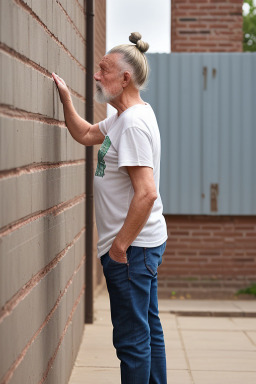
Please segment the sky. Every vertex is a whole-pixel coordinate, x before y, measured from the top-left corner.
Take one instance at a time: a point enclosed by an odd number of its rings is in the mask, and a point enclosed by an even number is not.
[[[143,40],[149,43],[150,47],[148,53],[162,52],[170,53],[170,0],[107,0],[107,51],[116,45],[129,43],[129,36],[131,32],[140,32]]]
[[[170,47],[171,43],[170,38],[171,31],[170,26],[170,17],[171,13],[170,6],[170,0],[107,0],[107,31],[106,35],[107,43],[107,51],[113,47],[120,44],[129,44],[129,35],[133,32],[139,32],[142,36],[142,40],[146,41],[150,45],[148,53],[153,53],[157,52],[162,53],[170,53]],[[116,110],[108,104],[107,107],[107,115],[109,116],[117,112]]]

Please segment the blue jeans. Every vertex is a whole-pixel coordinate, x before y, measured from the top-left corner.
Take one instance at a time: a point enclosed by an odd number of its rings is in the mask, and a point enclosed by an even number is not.
[[[113,344],[116,349],[116,354],[120,361],[121,375],[122,384],[167,384],[165,344],[163,332],[159,316],[158,308],[157,285],[157,269],[162,261],[162,256],[166,246],[166,242],[160,246],[149,248],[130,246],[127,251],[127,263],[119,263],[110,258],[109,253],[107,253],[100,258],[102,264],[110,299],[111,316],[113,327]]]

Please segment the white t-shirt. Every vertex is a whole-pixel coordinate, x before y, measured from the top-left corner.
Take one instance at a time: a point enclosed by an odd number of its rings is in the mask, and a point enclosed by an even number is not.
[[[131,245],[143,247],[153,247],[161,245],[167,238],[167,232],[165,219],[162,213],[163,209],[161,198],[159,192],[160,166],[160,154],[161,150],[159,129],[154,112],[149,104],[138,104],[126,109],[119,117],[117,113],[104,120],[99,123],[99,127],[105,138],[98,153],[98,163],[94,178],[94,188],[95,204],[96,222],[99,240],[97,245],[99,257],[108,252],[117,234],[123,225],[128,212],[129,207],[134,194],[134,190],[126,166],[147,166],[153,168],[153,172],[156,189],[158,196],[154,203],[151,213],[145,225],[137,237]]]

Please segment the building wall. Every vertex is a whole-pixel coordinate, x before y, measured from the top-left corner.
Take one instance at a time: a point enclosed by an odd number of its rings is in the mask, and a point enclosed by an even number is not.
[[[163,260],[163,264],[159,270],[159,288],[161,293],[170,296],[173,290],[177,294],[189,294],[193,297],[206,296],[214,297],[234,294],[238,288],[244,287],[255,281],[256,271],[256,220],[255,216],[214,216],[200,215],[196,216],[192,215],[165,215],[168,228],[168,236],[167,245]]]
[[[62,106],[55,83],[51,79],[51,73],[55,72],[64,79],[70,90],[74,106],[81,117],[85,117],[86,42],[85,25],[85,0],[2,0],[0,4],[0,194],[1,213],[0,220],[0,299],[1,303],[0,320],[0,382],[8,384],[20,383],[67,383],[79,348],[84,327],[84,307],[85,285],[84,270],[85,256],[85,148],[73,140],[65,125]]]
[[[242,28],[243,24],[242,9],[243,0],[171,0],[171,52],[241,52],[243,49],[242,45],[243,35]]]

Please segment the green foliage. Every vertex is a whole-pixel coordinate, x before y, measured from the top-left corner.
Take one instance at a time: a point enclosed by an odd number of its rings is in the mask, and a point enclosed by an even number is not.
[[[236,295],[243,294],[248,294],[256,296],[256,283],[254,284],[253,284],[250,286],[244,289],[241,289],[236,292]]]
[[[253,0],[245,0],[244,3],[248,3],[250,7],[249,12],[247,15],[243,15],[243,51],[255,52],[256,50],[256,8],[255,4]]]

